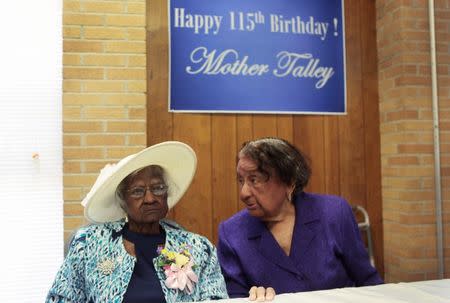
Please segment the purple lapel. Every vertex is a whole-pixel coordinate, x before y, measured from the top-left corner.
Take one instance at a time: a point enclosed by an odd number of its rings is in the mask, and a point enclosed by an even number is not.
[[[290,257],[286,256],[285,254],[263,222],[256,218],[252,217],[249,218],[249,241],[253,242],[260,254],[271,262],[295,274],[301,274],[302,269],[300,265],[303,256],[308,253],[308,248],[318,232],[318,217],[312,211],[312,207],[307,203],[315,203],[310,199],[306,198],[304,194],[300,194],[295,202],[296,206],[296,220],[292,242]]]
[[[291,250],[291,259],[294,260],[296,266],[299,270],[304,271],[304,260],[308,260],[312,257],[307,255],[310,255],[310,250],[313,246],[314,240],[320,232],[320,219],[319,215],[315,210],[316,207],[314,197],[309,194],[301,193],[295,201],[296,211],[296,221],[293,236]],[[315,258],[320,256],[311,256]]]

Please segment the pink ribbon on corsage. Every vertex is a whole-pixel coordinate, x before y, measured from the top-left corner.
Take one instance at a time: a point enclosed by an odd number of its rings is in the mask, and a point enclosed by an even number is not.
[[[191,294],[193,290],[194,283],[198,282],[198,277],[192,269],[193,264],[191,260],[188,263],[180,267],[173,262],[170,266],[166,266],[164,269],[167,278],[165,281],[165,285],[169,288],[175,289],[184,290],[189,294]]]

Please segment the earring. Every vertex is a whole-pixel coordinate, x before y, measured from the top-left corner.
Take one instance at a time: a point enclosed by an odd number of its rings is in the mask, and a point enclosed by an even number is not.
[[[294,188],[290,189],[287,193],[287,198],[289,202],[292,202],[292,197],[294,190]]]

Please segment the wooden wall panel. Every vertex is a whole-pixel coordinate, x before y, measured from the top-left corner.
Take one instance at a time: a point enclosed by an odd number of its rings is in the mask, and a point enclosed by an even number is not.
[[[147,16],[148,108],[148,145],[167,140],[180,140],[189,144],[196,150],[199,161],[198,168],[193,184],[170,216],[190,230],[203,234],[216,243],[218,223],[244,207],[239,200],[236,179],[236,160],[237,152],[244,141],[267,136],[276,136],[289,140],[305,152],[311,160],[313,174],[307,191],[341,195],[351,203],[360,204],[368,209],[373,226],[377,267],[382,273],[383,265],[383,247],[381,211],[380,156],[376,59],[375,10],[373,0],[346,0],[345,5],[347,88],[347,115],[338,116],[316,115],[224,114],[205,114],[169,113],[167,101],[168,91],[168,61],[167,2],[161,0],[147,1]]]
[[[240,148],[244,142],[248,141],[254,138],[253,132],[254,126],[253,119],[253,115],[237,115],[236,143],[237,149],[235,153],[235,156],[237,156],[237,152]],[[239,201],[237,206],[239,210],[243,209],[245,208],[243,203]],[[236,167],[234,167],[233,171],[236,175]],[[235,186],[237,189],[237,182]],[[236,161],[235,164],[236,166]]]
[[[324,159],[324,140],[323,142],[324,134],[323,122],[324,116],[310,116],[296,116],[294,119],[294,144],[301,149],[310,160],[310,165],[312,170],[312,174],[309,183],[306,188],[306,191],[325,193],[325,182]]]
[[[190,145],[196,152],[198,160],[196,174],[190,188],[175,208],[175,220],[188,228],[194,227],[197,232],[211,237],[213,229],[212,226],[212,175],[211,160],[212,156],[211,143],[211,116],[206,114],[179,114],[173,116],[174,131],[173,140],[181,141]]]
[[[236,145],[236,117],[233,115],[214,115],[212,119],[212,160],[211,164],[212,168],[212,203],[213,207],[212,220],[213,227],[212,239],[216,244],[218,231],[218,224],[223,220],[229,217],[239,210],[238,191],[236,184],[236,172],[234,168],[236,164],[236,150],[238,149]]]
[[[168,79],[168,53],[167,32],[168,28],[167,15],[167,4],[163,1],[147,1],[146,11],[147,19],[147,41],[151,41],[151,45],[147,44],[147,89],[148,93],[147,112],[147,144],[152,145],[167,140],[172,139],[173,131],[172,114],[168,112],[167,108],[168,91],[167,87]]]
[[[251,115],[238,115],[236,119],[237,123],[236,136],[237,145],[238,149],[243,145],[241,144],[252,139],[253,137],[253,116]]]
[[[376,10],[374,1],[362,1],[360,9],[361,20],[365,20],[365,25],[361,35],[362,69],[362,83],[364,112],[365,148],[365,157],[366,183],[366,202],[365,207],[371,215],[371,224],[375,247],[375,262],[380,272],[384,272],[383,255],[383,246],[378,244],[383,242],[382,214],[381,179],[380,136],[379,123],[378,90],[377,53],[373,51],[376,47],[376,41],[374,37],[376,33]]]
[[[337,116],[329,116],[324,118],[324,172],[325,192],[329,194],[340,195],[340,165],[339,161],[340,157],[339,148],[340,144],[339,139],[339,121]]]
[[[345,26],[346,30],[347,94],[347,115],[339,117],[340,163],[340,193],[344,197],[351,203],[365,205],[365,168],[364,133],[362,97],[361,50],[360,34],[361,28],[360,9],[359,4],[361,0],[347,0],[345,7],[345,15],[351,17],[346,18]]]
[[[253,134],[252,138],[255,138],[269,136],[273,137],[277,136],[277,121],[275,116],[273,115],[255,115],[253,118]]]
[[[292,115],[284,115],[276,117],[277,129],[277,136],[284,139],[290,141],[288,142],[293,142],[294,134],[293,122],[293,118]]]

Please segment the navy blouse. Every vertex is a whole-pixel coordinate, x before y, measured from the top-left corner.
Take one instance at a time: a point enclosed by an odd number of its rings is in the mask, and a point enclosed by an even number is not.
[[[129,303],[166,302],[164,294],[161,287],[160,281],[156,273],[152,260],[158,256],[158,246],[163,246],[165,242],[165,234],[162,229],[162,233],[153,235],[143,234],[133,232],[128,229],[128,224],[125,224],[123,231],[123,237],[134,244],[137,261],[129,284],[123,299],[123,303]]]

